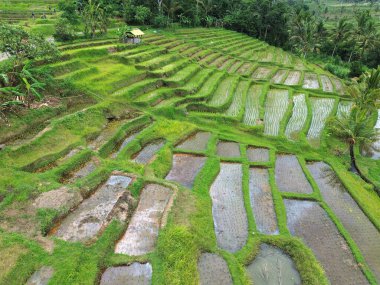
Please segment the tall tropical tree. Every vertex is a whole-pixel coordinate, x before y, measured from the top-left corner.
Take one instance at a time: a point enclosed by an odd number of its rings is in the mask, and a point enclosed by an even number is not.
[[[175,16],[178,11],[182,8],[181,4],[176,0],[167,0],[167,1],[163,3],[164,10],[165,10],[169,18],[174,21],[175,20]]]
[[[365,182],[373,184],[363,174],[359,168],[357,164],[355,152],[355,146],[368,147],[378,140],[378,135],[376,131],[373,127],[371,123],[371,119],[366,113],[359,109],[360,108],[355,107],[352,111],[350,115],[345,115],[340,118],[337,117],[332,120],[329,125],[329,132],[347,144],[349,148],[350,157],[351,161],[351,170],[357,173]]]
[[[361,80],[357,86],[352,86],[348,89],[349,93],[352,98],[354,102],[355,106],[361,110],[366,112],[367,116],[371,116],[371,114],[376,113],[379,106],[380,96],[380,66],[376,69],[372,69],[371,71],[365,73],[361,76]]]
[[[85,28],[85,34],[92,36],[90,37],[94,37],[97,29],[98,29],[102,32],[107,32],[107,26],[109,21],[107,13],[101,2],[96,0],[88,0],[87,4],[84,8],[82,14],[83,19]]]
[[[349,147],[351,162],[351,169],[359,175],[365,182],[373,184],[369,179],[365,177],[357,165],[355,153],[355,147],[358,146],[362,149],[370,149],[374,142],[379,141],[379,133],[375,129],[373,123],[373,115],[377,113],[378,104],[380,99],[380,67],[376,69],[364,74],[360,83],[356,86],[349,89],[349,93],[354,101],[354,105],[350,114],[339,117],[335,117],[329,124],[329,132],[346,143]],[[375,187],[376,191],[380,193],[380,190]]]
[[[292,28],[290,32],[291,36],[290,39],[293,44],[294,48],[305,57],[310,53],[318,49],[319,45],[317,36],[318,26],[314,17],[309,13],[302,10],[295,14],[293,19]]]
[[[330,32],[330,39],[331,41],[334,45],[333,51],[331,56],[334,56],[338,46],[344,43],[349,39],[352,32],[352,24],[350,23],[346,17],[343,17],[345,18],[341,18],[337,23],[336,26],[333,27]]]
[[[356,39],[360,53],[360,58],[364,58],[363,57],[366,51],[375,47],[379,42],[379,34],[377,30],[375,22],[372,16],[369,11],[362,11],[356,15],[356,29],[355,33]]]

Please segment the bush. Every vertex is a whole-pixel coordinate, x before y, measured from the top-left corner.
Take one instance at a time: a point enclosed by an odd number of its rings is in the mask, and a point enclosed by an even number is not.
[[[351,66],[350,77],[358,77],[365,71],[365,67],[362,62],[359,61],[355,61],[351,63]]]
[[[62,19],[59,19],[55,26],[55,31],[54,35],[53,35],[56,40],[61,41],[70,41],[74,39],[75,39],[75,30],[72,24],[65,18],[60,18]]]
[[[325,66],[326,69],[333,74],[343,79],[347,79],[349,74],[350,74],[350,69],[346,67],[339,65],[338,65],[331,63],[327,63]]]
[[[168,18],[166,16],[162,15],[158,15],[154,18],[153,23],[154,27],[159,28],[166,28],[168,25]]]
[[[149,8],[141,5],[139,6],[137,6],[136,9],[135,20],[144,25],[145,25],[145,23],[149,18],[151,14],[151,12]]]

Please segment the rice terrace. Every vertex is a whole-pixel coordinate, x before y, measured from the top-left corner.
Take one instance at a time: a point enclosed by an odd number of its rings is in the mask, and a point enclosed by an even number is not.
[[[343,1],[173,0],[47,0],[2,0],[0,4],[0,285],[96,284],[105,285],[173,284],[234,285],[380,285],[380,3],[376,1]]]

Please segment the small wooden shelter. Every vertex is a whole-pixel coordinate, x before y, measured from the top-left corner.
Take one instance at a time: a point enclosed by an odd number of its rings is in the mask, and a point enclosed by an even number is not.
[[[137,44],[141,42],[142,40],[142,36],[145,34],[140,29],[136,28],[126,31],[126,32],[124,36],[124,42],[127,43]]]

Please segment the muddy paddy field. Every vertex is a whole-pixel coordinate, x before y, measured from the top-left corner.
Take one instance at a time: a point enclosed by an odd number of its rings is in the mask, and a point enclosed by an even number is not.
[[[349,159],[344,145],[326,135],[326,125],[329,118],[351,112],[352,102],[344,96],[345,84],[338,79],[301,59],[249,37],[222,29],[180,29],[172,32],[148,32],[143,44],[109,52],[110,42],[106,45],[95,41],[85,48],[76,45],[67,47],[67,65],[78,59],[85,70],[69,70],[59,78],[71,78],[73,86],[106,90],[102,100],[79,111],[46,123],[47,127],[43,133],[39,128],[28,142],[9,141],[0,149],[0,284],[13,285],[25,284],[68,285],[76,284],[117,285],[131,284],[176,285],[188,284],[223,285],[343,285],[380,284],[380,198],[371,186],[349,171]],[[240,52],[229,46],[235,40],[245,44]],[[107,86],[100,88],[99,78],[107,78]],[[74,71],[83,73],[83,79],[73,76]],[[57,68],[54,62],[49,68]]]

